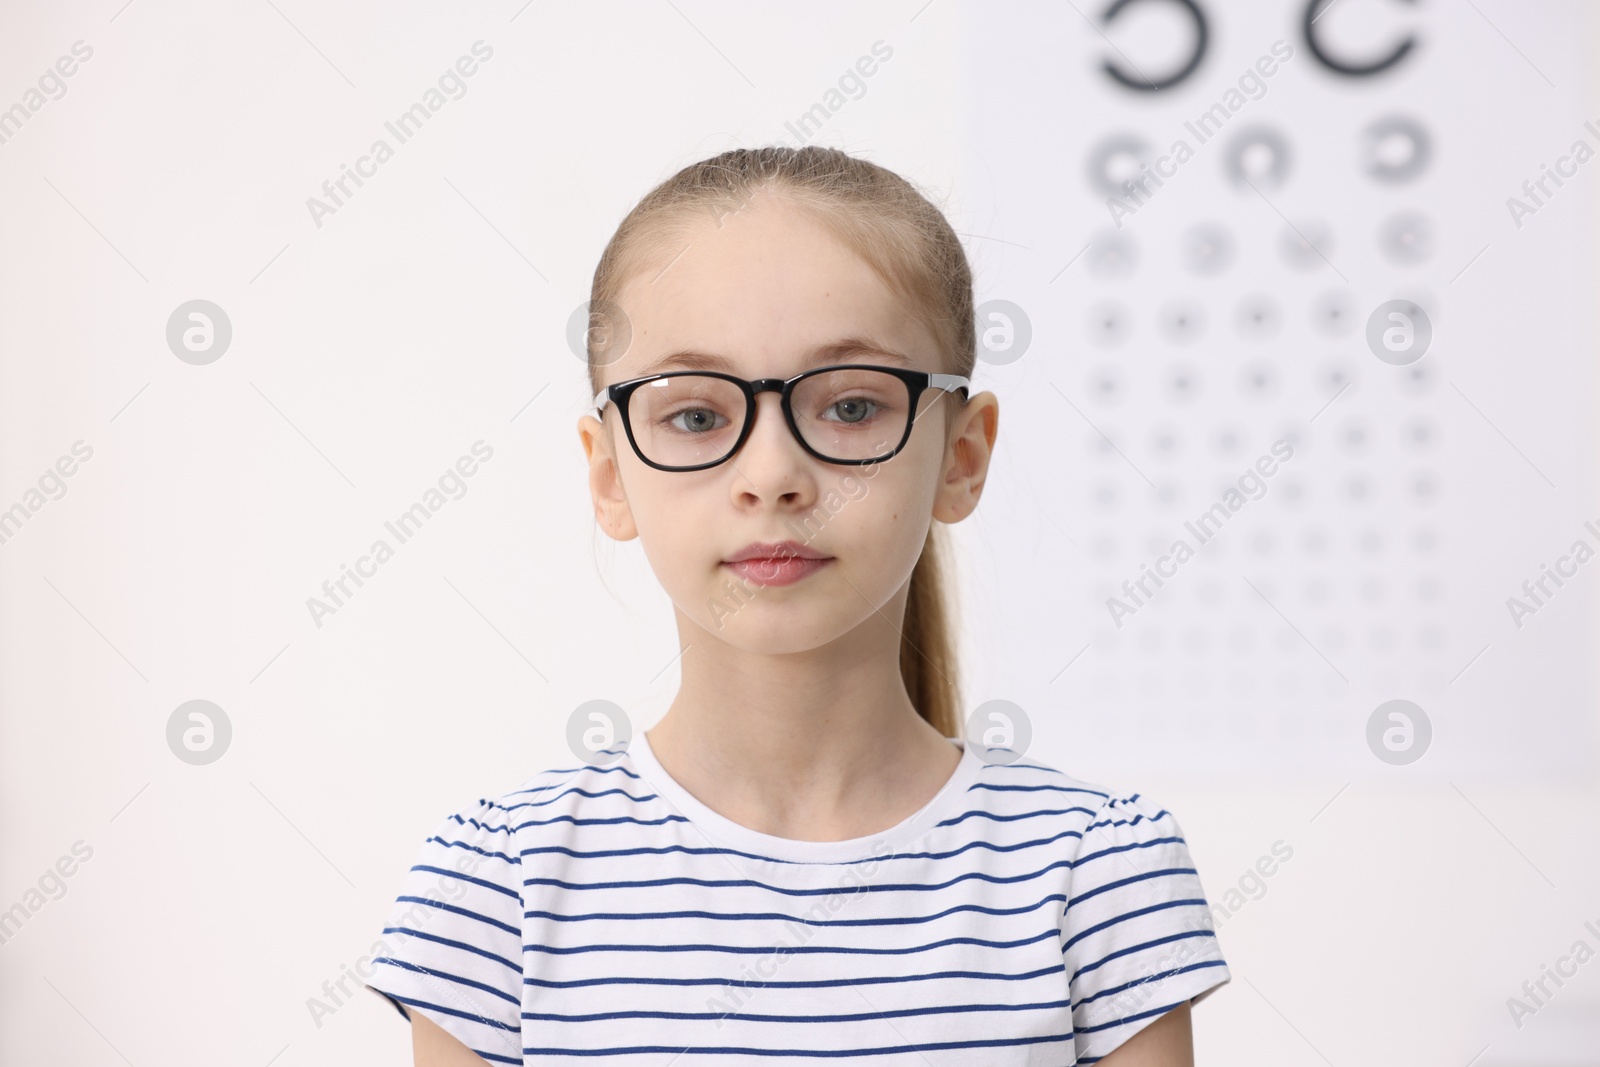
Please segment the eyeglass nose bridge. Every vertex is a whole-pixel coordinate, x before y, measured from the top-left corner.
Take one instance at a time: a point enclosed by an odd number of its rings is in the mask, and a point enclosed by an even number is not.
[[[765,392],[776,392],[782,395],[788,384],[788,380],[777,378],[749,379],[752,395],[757,396]]]
[[[757,402],[762,393],[771,392],[779,394],[785,422],[794,437],[808,453],[812,450],[801,437],[799,427],[794,424],[792,416],[788,409],[788,394],[792,386],[800,381],[798,377],[794,379],[766,378],[746,380],[749,387],[750,407],[744,431],[725,460],[741,451],[753,429],[759,406]]]

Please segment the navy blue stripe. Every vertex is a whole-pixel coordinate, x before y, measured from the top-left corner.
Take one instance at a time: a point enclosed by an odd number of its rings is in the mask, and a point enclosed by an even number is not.
[[[509,792],[506,797],[535,793],[562,787],[574,776],[585,771],[599,774],[617,772],[638,781],[644,780],[620,760],[606,765],[586,764],[575,767],[551,768],[542,773],[547,776],[566,775],[566,780],[545,785],[527,787]]]
[[[1191,867],[1184,868],[1165,868],[1143,873],[1116,881],[1108,882],[1068,900],[1066,906],[1069,916],[1071,907],[1100,894],[1134,883],[1171,875],[1196,875],[1197,871]]]
[[[1226,966],[1225,960],[1217,959],[1203,961],[1136,979],[1115,987],[1111,987],[1076,1001],[1079,1006],[1092,1002],[1106,996],[1112,996],[1137,986],[1152,982],[1160,981],[1173,976],[1195,970],[1212,967]]]
[[[548,988],[575,988],[596,985],[649,985],[690,986],[703,985],[744,989],[813,989],[838,987],[846,985],[877,985],[950,979],[1006,981],[1028,981],[1049,975],[1065,975],[1062,967],[1047,967],[1016,974],[995,973],[976,971],[938,971],[921,974],[809,980],[730,979],[725,977],[685,978],[645,977],[613,977],[561,980],[524,977],[524,984]]]
[[[731,1018],[746,1022],[799,1023],[805,1024],[862,1022],[877,1019],[953,1013],[1070,1009],[1072,1002],[1069,998],[1059,1001],[1014,1004],[932,1005],[923,1007],[841,1014],[796,1016],[788,1015],[752,1014],[740,1011],[720,1012],[620,1011],[584,1014],[539,1013],[521,1012],[522,1019],[555,1022],[591,1022],[620,1019],[645,1018],[703,1021]]]
[[[1066,900],[1064,894],[1057,893],[1045,897],[1033,904],[1007,908],[998,908],[974,904],[958,905],[924,916],[902,916],[883,919],[815,919],[778,912],[715,912],[700,910],[660,912],[598,912],[578,914],[564,914],[540,910],[530,910],[523,913],[524,918],[538,918],[561,922],[571,922],[597,920],[648,921],[667,919],[697,918],[734,921],[755,920],[783,921],[822,928],[833,927],[915,925],[935,921],[953,914],[968,912],[998,916],[1027,914],[1049,903]]]
[[[642,796],[637,796],[627,793],[625,789],[618,787],[591,792],[577,786],[564,787],[562,792],[546,799],[528,802],[518,807],[530,807],[547,806],[568,795],[574,794],[593,799],[611,795],[620,795],[637,803],[641,803],[656,799],[658,795],[653,793]]]
[[[569,815],[553,817],[549,819],[530,820],[519,823],[512,829],[520,830],[526,827],[551,825],[559,823],[569,823],[575,826],[631,824],[642,826],[657,826],[675,822],[688,824],[689,820],[681,815],[671,814],[659,818],[645,819],[629,816],[619,816],[599,818],[580,818]]]
[[[497,833],[511,833],[511,827],[503,825],[493,826],[470,817],[463,818],[460,814],[452,814],[447,821],[453,821],[459,825],[469,825],[482,831]]]
[[[446,848],[458,848],[474,852],[486,857],[500,859],[513,864],[520,864],[520,858],[503,853],[486,850],[465,842],[455,841],[448,841],[437,835],[425,839],[424,844],[437,843]]]
[[[621,758],[628,754],[629,742],[624,741],[602,749],[596,750],[596,754],[602,754],[611,755],[620,758],[606,764],[599,764],[587,762],[574,767],[552,768],[543,773],[548,774],[575,774],[584,770],[602,771],[617,767],[621,764]]]
[[[1066,941],[1062,947],[1063,954],[1080,940],[1092,934],[1133,918],[1174,907],[1194,905],[1206,908],[1207,902],[1202,898],[1188,898],[1162,902],[1132,911],[1123,913],[1081,931]]]
[[[884,955],[904,955],[924,952],[951,945],[962,944],[1001,949],[1021,947],[1059,936],[1059,930],[1053,926],[1049,930],[1026,938],[1012,941],[996,941],[967,937],[954,937],[920,945],[895,948],[872,948],[852,946],[793,946],[785,949],[785,955],[812,954]],[[556,955],[569,955],[593,952],[657,952],[661,953],[706,952],[770,955],[773,951],[773,945],[738,945],[682,944],[660,945],[613,943],[560,947],[541,945],[523,945],[524,954],[534,952]]]
[[[1006,1047],[1073,1040],[1071,1030],[1064,1034],[1033,1037],[971,1041],[925,1042],[920,1044],[831,1050],[805,1049],[770,1049],[730,1046],[711,1048],[700,1046],[635,1046],[594,1049],[581,1049],[542,1047],[523,1047],[524,1055],[562,1055],[585,1056],[631,1055],[660,1053],[679,1055],[691,1053],[702,1055],[717,1054],[755,1056],[802,1056],[836,1058],[943,1050]]]
[[[1215,938],[1215,933],[1209,930],[1185,932],[1155,939],[1121,949],[1108,954],[1092,963],[1083,966],[1069,978],[1069,982],[1076,982],[1081,975],[1097,969],[1112,960],[1162,945],[1195,937],[1208,937]]]
[[[1088,1027],[1079,1028],[1079,1032],[1088,1033],[1102,1031],[1113,1027],[1117,1027],[1148,1018],[1165,1014],[1189,999],[1189,997],[1165,1006],[1128,1016],[1114,1022]]]
[[[520,999],[507,993],[503,989],[447,972],[420,966],[406,961],[388,957],[377,957],[371,962],[388,964],[402,969],[436,978],[441,978],[456,984],[481,990],[505,1000],[514,1005],[520,1007]]]
[[[1098,796],[1103,799],[1109,797],[1106,792],[1094,789],[1050,784],[1021,785],[996,784],[979,781],[968,787],[968,792],[979,789],[984,789],[996,791],[1044,791],[1077,792]]]
[[[1012,876],[989,875],[983,872],[970,872],[940,883],[919,884],[911,883],[898,883],[875,885],[868,883],[846,889],[828,886],[805,888],[782,887],[748,879],[704,879],[680,877],[633,881],[619,881],[592,883],[576,883],[554,878],[524,878],[524,887],[549,886],[571,890],[603,890],[621,888],[654,888],[677,885],[688,885],[709,888],[755,888],[782,895],[805,897],[852,893],[935,892],[960,882],[973,879],[993,884],[1003,884],[1023,882],[1040,877],[1057,868],[1071,868],[1072,860],[1061,860],[1035,872]]]
[[[1123,820],[1116,820],[1110,819],[1099,822],[1092,822],[1085,828],[1085,832],[1105,826],[1129,826],[1136,825],[1141,821],[1148,819],[1152,824],[1162,818],[1171,815],[1169,811],[1164,809],[1155,816],[1138,815],[1131,819]]]
[[[1005,822],[1052,815],[1061,815],[1079,812],[1093,816],[1098,810],[1077,806],[1061,809],[1049,809],[1013,814],[1002,814],[981,810],[970,810],[960,815],[939,822],[934,826],[941,827],[959,824],[969,818],[984,818],[1000,822]]]
[[[784,859],[730,848],[672,845],[598,850],[578,850],[560,846],[529,847],[521,850],[521,857],[542,853],[561,854],[581,859],[676,853],[691,855],[730,855],[753,860],[815,867],[814,863]],[[887,855],[874,855],[833,864],[840,867],[869,862],[909,859],[945,860],[973,849],[985,849],[999,854],[1049,845],[1067,838],[1081,838],[1083,831],[1065,830],[1051,836],[1008,845],[999,845],[980,839],[971,841],[957,848],[943,852],[896,853]]]
[[[447,868],[441,868],[426,864],[417,864],[412,867],[410,871],[423,871],[440,874],[452,879],[471,883],[496,892],[501,893],[514,899],[520,900],[519,896],[515,891],[497,883],[466,875],[460,872]]]
[[[468,909],[423,897],[411,895],[402,895],[396,898],[398,902],[406,902],[417,903],[479,921],[520,937],[521,933],[520,928]]]
[[[526,827],[567,823],[577,826],[619,824],[632,824],[644,826],[654,826],[672,822],[688,823],[688,819],[680,815],[670,815],[655,819],[642,819],[626,816],[584,819],[569,815],[540,820],[528,820],[513,826],[502,825],[494,826],[469,818],[464,819],[459,815],[451,815],[450,819],[461,825],[469,825],[487,832],[508,834]]]
[[[518,974],[522,973],[521,963],[512,961],[488,951],[467,943],[403,927],[385,927],[383,934],[400,933],[475,954],[503,965]]]

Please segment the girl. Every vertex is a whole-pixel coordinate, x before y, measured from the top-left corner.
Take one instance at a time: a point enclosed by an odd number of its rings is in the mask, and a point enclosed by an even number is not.
[[[997,434],[997,398],[969,390],[976,352],[972,276],[961,244],[941,213],[900,176],[834,149],[737,149],[685,168],[650,193],[622,222],[597,265],[590,304],[612,319],[587,353],[596,411],[578,423],[597,521],[613,539],[637,538],[675,607],[683,680],[670,708],[649,732],[452,814],[426,842],[385,927],[369,983],[412,1021],[417,1065],[560,1063],[819,1063],[1191,1067],[1189,1005],[1230,979],[1178,820],[1144,796],[1100,789],[1014,751],[965,739],[941,580],[940,525],[961,521],[977,507]]]

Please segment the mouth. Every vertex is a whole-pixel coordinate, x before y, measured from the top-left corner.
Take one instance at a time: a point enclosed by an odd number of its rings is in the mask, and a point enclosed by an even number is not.
[[[720,564],[733,572],[749,584],[761,586],[786,586],[802,580],[833,562],[834,558],[793,540],[779,543],[753,543]]]

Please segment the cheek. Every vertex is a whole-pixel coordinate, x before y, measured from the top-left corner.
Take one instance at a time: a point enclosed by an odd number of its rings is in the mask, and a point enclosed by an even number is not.
[[[708,533],[705,518],[711,507],[687,486],[677,490],[647,477],[637,477],[628,485],[628,502],[641,545],[653,571],[664,588],[671,593],[677,584],[707,565],[707,559],[723,547],[714,534]]]
[[[870,479],[863,479],[854,499],[841,496],[845,502],[832,522],[836,532],[830,543],[875,566],[898,570],[893,561],[905,559],[907,568],[920,551],[933,496],[930,480],[916,476],[915,469],[908,465],[898,471],[887,466]]]

